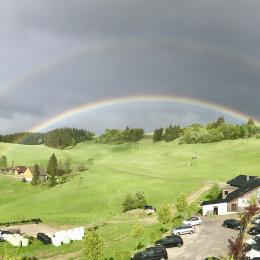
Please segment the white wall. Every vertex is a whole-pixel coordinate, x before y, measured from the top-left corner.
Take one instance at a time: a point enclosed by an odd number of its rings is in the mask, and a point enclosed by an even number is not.
[[[226,215],[227,213],[227,203],[221,203],[217,204],[205,205],[203,207],[203,216],[213,214],[214,210],[214,207],[218,207],[218,215]]]
[[[249,204],[247,198],[238,198],[238,206],[239,208],[243,208],[249,206]]]

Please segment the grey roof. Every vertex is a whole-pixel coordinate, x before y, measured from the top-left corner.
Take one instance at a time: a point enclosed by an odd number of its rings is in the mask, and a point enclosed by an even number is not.
[[[48,175],[44,169],[43,168],[39,168],[39,176],[48,176]],[[31,170],[32,174],[34,170],[34,167],[27,167]]]
[[[226,198],[227,202],[232,201],[232,200],[237,198],[243,195],[248,192],[257,188],[260,187],[260,178],[258,177],[256,177],[240,188],[239,188],[232,192],[228,194]]]
[[[208,201],[203,201],[201,204],[201,206],[206,205],[217,204],[227,202],[229,202],[259,187],[260,187],[260,178],[258,177],[256,177],[249,181],[243,186],[229,193],[225,199],[220,199]]]
[[[226,202],[225,199],[215,199],[217,200],[203,201],[201,204],[201,206],[205,205],[218,204]]]
[[[238,187],[238,188],[242,187],[248,183],[248,182],[253,180],[254,179],[258,177],[256,176],[240,175],[239,175],[234,178],[228,181],[227,184],[232,185],[230,186]]]

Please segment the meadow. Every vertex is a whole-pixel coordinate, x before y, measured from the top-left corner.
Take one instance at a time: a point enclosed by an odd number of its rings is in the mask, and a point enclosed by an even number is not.
[[[159,208],[165,201],[174,204],[178,194],[183,192],[189,195],[201,188],[208,181],[219,181],[224,182],[239,174],[244,173],[260,176],[260,140],[254,138],[246,140],[241,139],[204,144],[185,144],[179,145],[177,141],[167,143],[163,142],[153,143],[150,136],[146,136],[137,147],[133,144],[99,144],[92,141],[81,143],[72,149],[64,150],[53,149],[42,145],[36,146],[17,145],[0,143],[0,154],[7,155],[9,166],[13,160],[15,165],[33,166],[36,162],[44,167],[53,152],[59,160],[70,159],[72,169],[83,163],[90,168],[84,172],[74,172],[71,180],[50,189],[44,185],[35,187],[28,183],[22,183],[8,176],[0,176],[0,222],[4,222],[30,218],[40,218],[46,223],[54,225],[78,225],[97,224],[99,227],[98,231],[105,242],[105,253],[106,257],[114,256],[117,250],[133,252],[135,241],[129,236],[132,226],[140,217],[123,214],[121,204],[126,194],[138,191],[143,192],[149,204]],[[23,249],[23,253],[27,255],[46,254],[58,254],[79,251],[82,247],[83,241],[59,248],[45,247],[35,242],[27,249]],[[144,244],[149,243],[150,233],[159,229],[158,223],[145,223],[145,234],[142,240]],[[191,157],[197,157],[196,165],[191,165]],[[0,253],[7,249],[3,242],[0,246]],[[93,165],[88,165],[89,159],[93,159]]]

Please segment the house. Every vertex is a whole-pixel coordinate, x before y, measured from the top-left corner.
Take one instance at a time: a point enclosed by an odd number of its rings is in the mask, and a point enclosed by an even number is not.
[[[47,180],[48,179],[48,175],[44,169],[40,168],[39,178],[41,182],[42,180],[42,182]]]
[[[20,175],[24,174],[27,168],[28,167],[22,166],[15,166],[14,169],[14,174],[16,175]]]
[[[202,207],[202,212],[204,216],[209,214],[222,215],[239,212],[243,212],[245,207],[249,206],[249,200],[253,197],[257,198],[257,203],[260,204],[260,178],[255,176],[240,175],[227,182],[227,184],[222,189],[221,199],[219,199],[208,201],[203,201],[201,205]]]
[[[27,182],[31,182],[32,181],[34,168],[32,167],[28,167],[25,172],[21,175]],[[46,181],[48,177],[47,173],[41,168],[38,170],[40,170],[39,177],[40,181]]]
[[[31,182],[33,177],[33,168],[31,167],[27,168],[26,170],[22,176],[27,182]]]

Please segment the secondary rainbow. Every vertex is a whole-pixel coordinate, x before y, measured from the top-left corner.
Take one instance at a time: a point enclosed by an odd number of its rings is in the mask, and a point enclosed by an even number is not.
[[[204,100],[187,97],[178,96],[160,95],[145,95],[141,96],[133,96],[112,98],[112,99],[99,100],[92,103],[88,103],[71,109],[55,116],[40,124],[31,129],[30,132],[41,132],[55,124],[63,121],[69,118],[77,115],[83,113],[91,112],[100,109],[113,106],[120,105],[137,103],[144,102],[170,102],[182,104],[192,105],[219,112],[222,115],[227,115],[245,122],[251,117],[250,115],[237,111],[229,107],[218,104]],[[255,119],[256,123],[259,124],[258,120]]]

